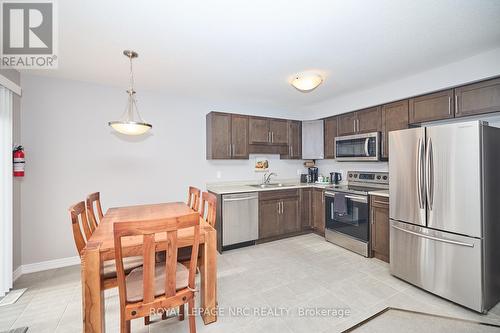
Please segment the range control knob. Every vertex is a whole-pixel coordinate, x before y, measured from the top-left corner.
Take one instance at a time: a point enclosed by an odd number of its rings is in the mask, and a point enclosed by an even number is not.
[[[383,176],[383,180],[387,180],[388,177],[387,176]]]
[[[354,176],[351,174],[349,174],[349,177],[352,178]]]
[[[359,176],[356,174],[355,173],[354,178],[357,178]]]
[[[378,174],[377,179],[380,180],[381,178],[380,174],[379,176]]]

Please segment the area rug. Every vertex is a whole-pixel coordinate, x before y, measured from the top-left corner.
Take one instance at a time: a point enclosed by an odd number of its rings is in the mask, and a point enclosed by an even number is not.
[[[11,329],[7,331],[0,332],[1,333],[26,333],[28,331],[28,327],[21,327],[19,328]]]
[[[493,324],[431,314],[389,307],[381,311],[344,331],[344,333],[351,332],[360,333],[364,332],[377,333],[405,332],[412,333],[419,333],[424,332],[435,333],[468,333],[472,332],[483,333],[498,333],[500,330],[500,325]]]

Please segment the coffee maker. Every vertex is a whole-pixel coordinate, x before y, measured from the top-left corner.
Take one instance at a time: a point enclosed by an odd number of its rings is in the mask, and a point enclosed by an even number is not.
[[[338,185],[342,179],[342,174],[337,172],[331,172],[330,175],[330,183],[333,184]]]
[[[318,168],[316,167],[309,167],[308,170],[308,178],[309,182],[313,183],[317,181],[318,181]]]

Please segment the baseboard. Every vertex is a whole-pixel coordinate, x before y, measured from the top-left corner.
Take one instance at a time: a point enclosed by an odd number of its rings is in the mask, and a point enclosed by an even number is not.
[[[75,257],[70,257],[51,260],[35,263],[22,265],[16,269],[13,273],[13,281],[17,280],[21,276],[25,274],[38,272],[53,269],[59,268],[76,265],[80,264],[81,261],[79,256],[73,256]]]
[[[20,266],[15,270],[14,269],[13,276],[13,282],[15,282],[22,274],[22,265]]]

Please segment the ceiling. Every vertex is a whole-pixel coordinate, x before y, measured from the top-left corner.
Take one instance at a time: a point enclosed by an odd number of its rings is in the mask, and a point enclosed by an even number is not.
[[[272,102],[283,107],[308,105],[349,92],[407,76],[434,67],[458,60],[500,46],[500,0],[379,0],[375,1],[349,0],[270,1],[256,0],[250,1],[216,0],[208,1],[67,0],[58,2],[59,20],[59,70],[37,72],[37,74],[112,85],[126,88],[128,83],[127,61],[121,51],[128,48],[138,51],[140,56],[135,63],[136,90],[156,90],[184,96],[207,96],[211,98],[234,98],[259,102]],[[300,71],[315,71],[325,76],[325,83],[311,93],[299,93],[288,84],[290,76]]]

